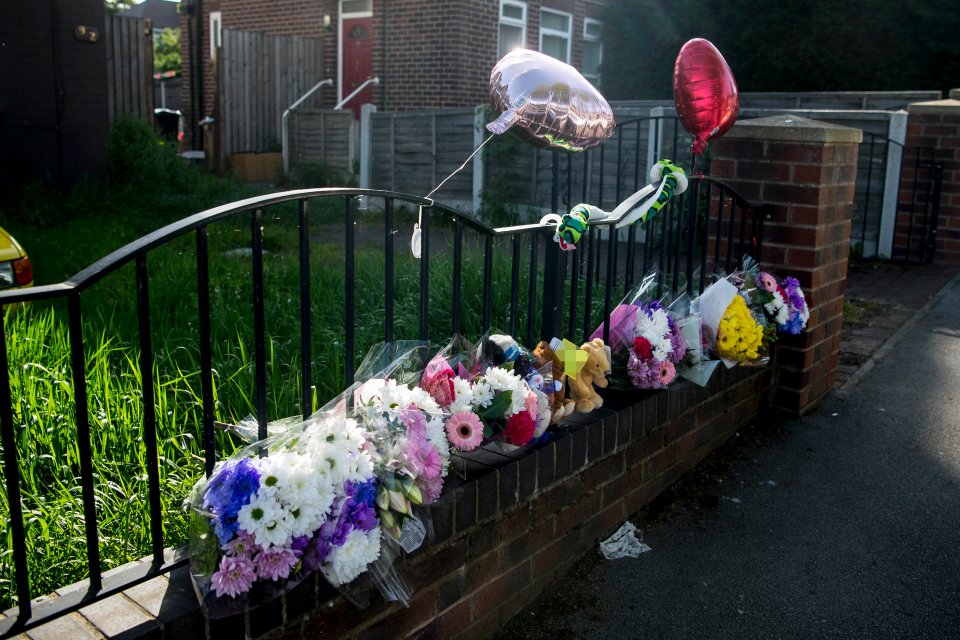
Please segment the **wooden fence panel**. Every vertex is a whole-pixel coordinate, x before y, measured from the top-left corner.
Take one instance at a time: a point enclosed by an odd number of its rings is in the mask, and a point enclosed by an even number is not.
[[[474,149],[474,110],[472,107],[429,112],[404,112],[374,113],[371,118],[372,126],[373,152],[371,172],[371,186],[375,188],[390,189],[417,195],[426,195],[442,180],[461,165]],[[472,202],[472,171],[465,169],[445,184],[437,199],[443,202]]]
[[[148,19],[112,15],[106,17],[104,39],[107,54],[108,106],[109,121],[111,125],[118,115],[126,113],[153,122],[153,63],[152,22]]]
[[[355,154],[356,125],[352,111],[336,110],[298,109],[290,113],[288,125],[291,145],[290,154],[290,163],[291,167],[306,163],[319,164],[337,168],[352,173]]]
[[[250,151],[264,152],[278,150],[282,142],[282,115],[285,110],[322,79],[323,60],[321,39],[298,38],[224,29],[222,55],[224,120],[223,124],[227,153]],[[319,106],[319,91],[302,106],[306,108]]]

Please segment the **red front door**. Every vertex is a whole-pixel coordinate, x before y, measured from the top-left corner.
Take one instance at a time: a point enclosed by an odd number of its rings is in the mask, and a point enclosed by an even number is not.
[[[367,16],[362,18],[345,18],[342,22],[343,62],[342,77],[342,98],[346,98],[364,82],[371,77],[372,70],[371,55],[371,38],[372,18]],[[359,119],[361,105],[371,102],[372,98],[372,85],[368,85],[365,89],[351,99],[344,107],[352,109],[357,119]]]

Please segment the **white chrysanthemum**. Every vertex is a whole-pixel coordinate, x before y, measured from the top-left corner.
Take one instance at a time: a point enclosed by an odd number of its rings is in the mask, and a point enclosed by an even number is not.
[[[471,390],[473,396],[471,404],[474,407],[488,407],[494,399],[495,393],[490,384],[482,380],[478,380],[472,385]]]
[[[368,532],[356,529],[349,532],[342,546],[333,546],[325,564],[320,569],[331,585],[338,586],[348,583],[361,574],[369,564],[376,560],[379,556],[381,545],[381,534],[379,526]]]
[[[441,477],[446,476],[448,471],[450,454],[448,441],[444,425],[444,420],[442,414],[429,415],[426,428],[428,440],[438,451],[442,462]]]
[[[483,373],[483,378],[495,392],[510,390],[514,389],[514,380],[516,377],[511,371],[497,367],[490,367]]]
[[[273,453],[266,457],[258,460],[258,470],[260,474],[260,485],[257,492],[258,496],[263,497],[272,496],[279,500],[278,494],[282,488],[289,480],[289,468],[299,456],[293,452],[282,451]]]
[[[329,511],[335,497],[335,489],[329,475],[318,473],[314,459],[309,456],[299,456],[293,462],[287,473],[287,477],[280,490],[280,496],[282,503],[292,510],[301,509],[309,509],[318,513],[320,518]],[[302,533],[294,533],[294,535],[304,535],[310,531],[306,530]]]
[[[635,328],[635,336],[642,337],[649,341],[655,358],[661,361],[667,360],[672,348],[668,318],[665,311],[657,308],[650,317],[645,313],[638,313]]]
[[[415,387],[410,390],[410,402],[426,413],[439,413],[443,411],[434,398],[430,394],[420,387]]]
[[[254,536],[256,543],[265,548],[275,545],[281,545],[287,543],[290,537],[290,529],[284,521],[285,512],[281,504],[272,496],[263,496],[255,495],[251,502],[241,508],[238,514],[238,523],[241,528]]]
[[[454,378],[454,387],[456,398],[446,409],[451,415],[463,411],[471,410],[473,396],[470,383],[461,378]]]

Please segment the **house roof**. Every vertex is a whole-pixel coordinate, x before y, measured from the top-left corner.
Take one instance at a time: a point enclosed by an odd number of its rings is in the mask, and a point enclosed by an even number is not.
[[[177,10],[179,2],[167,0],[145,0],[142,2],[120,13],[125,16],[152,19],[153,29],[172,28],[179,28],[180,23]]]

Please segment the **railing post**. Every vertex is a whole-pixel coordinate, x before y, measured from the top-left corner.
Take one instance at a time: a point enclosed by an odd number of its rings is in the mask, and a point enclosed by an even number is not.
[[[557,336],[562,326],[562,315],[563,311],[561,302],[566,268],[566,254],[560,250],[558,243],[549,238],[546,242],[543,283],[543,303],[541,311],[541,320],[540,339],[549,341],[552,337]],[[552,181],[551,208],[553,212],[559,213],[559,151],[552,151]]]

